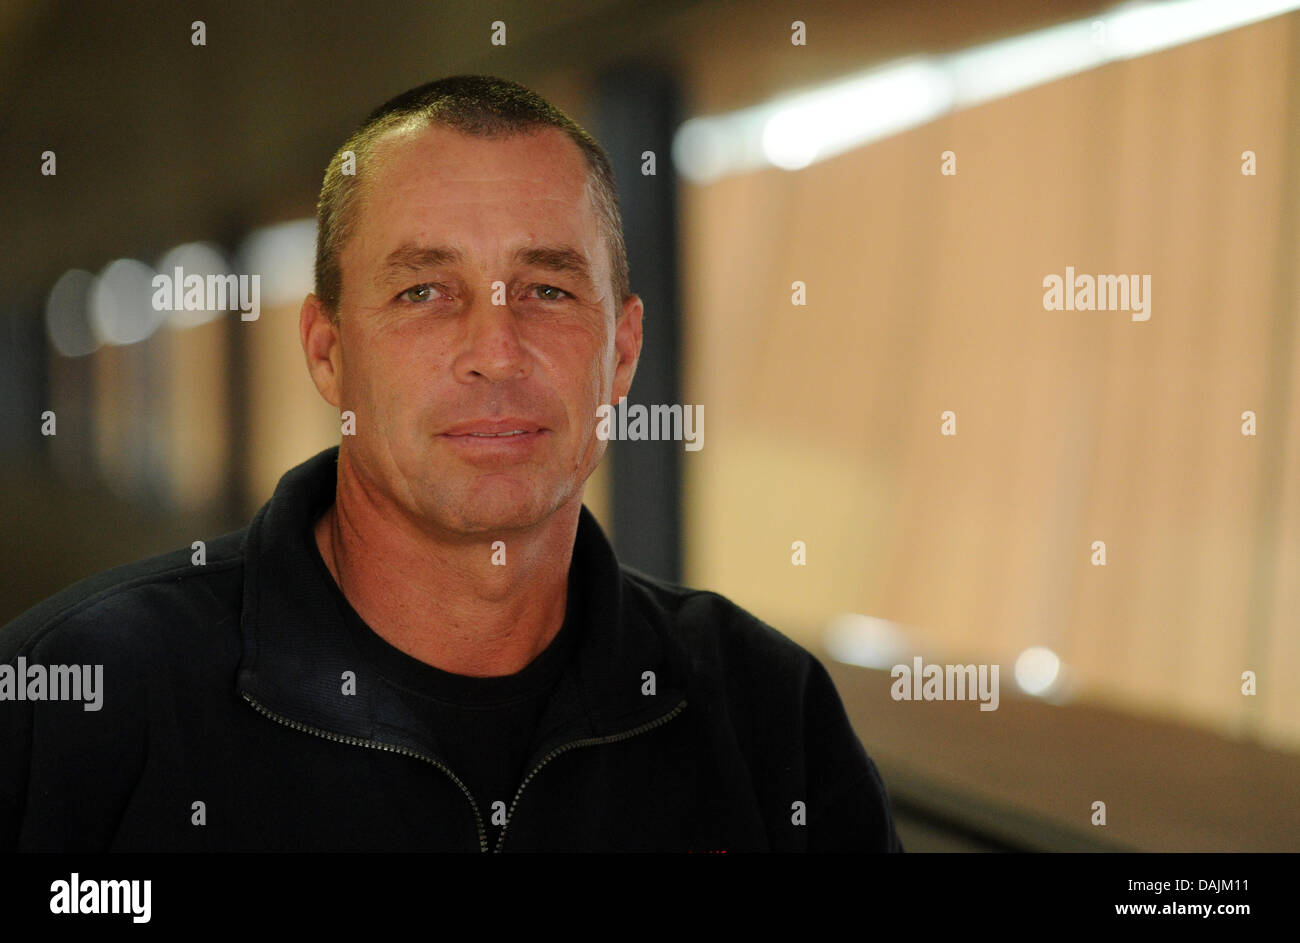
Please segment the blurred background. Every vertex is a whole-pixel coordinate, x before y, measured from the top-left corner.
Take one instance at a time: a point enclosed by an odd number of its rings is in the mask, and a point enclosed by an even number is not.
[[[628,563],[666,578],[721,592],[824,658],[890,790],[908,850],[1300,850],[1300,12],[1300,2],[990,3],[551,0],[547,3],[75,2],[9,0],[0,7],[0,200],[6,216],[0,265],[0,624],[79,577],[244,526],[287,469],[339,440],[339,417],[314,391],[297,340],[297,307],[311,287],[315,198],[330,154],[371,109],[398,92],[440,76],[479,71],[518,80],[556,102],[607,145],[619,180],[634,288],[646,300],[646,350],[630,401],[703,405],[706,446],[618,442],[588,486],[587,501]],[[188,273],[261,275],[260,314],[153,311],[150,277],[180,265]],[[1000,665],[1001,704],[893,699],[890,666],[924,663]],[[1075,272],[1151,275],[1149,321],[1115,310],[1045,310],[1043,280]]]

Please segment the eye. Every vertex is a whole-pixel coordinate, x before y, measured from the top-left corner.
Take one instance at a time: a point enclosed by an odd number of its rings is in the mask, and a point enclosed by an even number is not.
[[[546,285],[535,285],[533,291],[540,293],[539,297],[543,300],[552,301],[557,301],[573,297],[571,294],[554,286]]]
[[[398,295],[398,299],[412,303],[421,303],[426,301],[433,300],[434,292],[440,291],[436,287],[430,284],[421,284],[407,289]]]

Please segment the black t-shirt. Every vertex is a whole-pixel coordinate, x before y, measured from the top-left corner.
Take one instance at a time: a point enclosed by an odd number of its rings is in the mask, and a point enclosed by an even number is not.
[[[399,650],[373,631],[353,609],[328,570],[310,533],[308,539],[325,581],[340,608],[348,631],[361,653],[422,721],[441,761],[470,789],[486,831],[489,848],[494,846],[528,763],[535,729],[550,692],[574,650],[580,630],[576,623],[581,587],[571,566],[564,623],[547,648],[517,674],[484,678],[453,674],[425,663]]]

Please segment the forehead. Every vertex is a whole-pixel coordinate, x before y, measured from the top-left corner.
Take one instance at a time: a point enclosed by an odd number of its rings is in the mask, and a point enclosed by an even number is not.
[[[562,130],[550,128],[496,137],[471,136],[442,126],[392,131],[376,142],[361,178],[363,195],[359,228],[387,230],[397,228],[435,229],[445,239],[456,236],[455,228],[468,237],[477,229],[512,218],[535,226],[543,220],[560,229],[584,228],[596,222],[586,160],[578,147]],[[403,232],[399,237],[433,236],[428,232]]]

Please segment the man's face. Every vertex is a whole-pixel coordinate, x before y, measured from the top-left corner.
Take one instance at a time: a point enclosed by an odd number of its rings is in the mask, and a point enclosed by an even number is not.
[[[604,453],[605,443],[595,436],[597,407],[627,394],[640,347],[640,301],[613,299],[608,255],[589,188],[586,162],[576,145],[557,129],[493,139],[472,137],[439,127],[391,134],[377,145],[362,172],[356,229],[340,254],[342,285],[338,326],[318,324],[312,331],[335,332],[333,341],[309,340],[304,317],[304,344],[329,347],[328,362],[312,364],[313,375],[326,400],[356,415],[356,432],[342,441],[352,467],[371,496],[394,506],[431,534],[487,536],[537,524],[580,494],[584,483]]]

